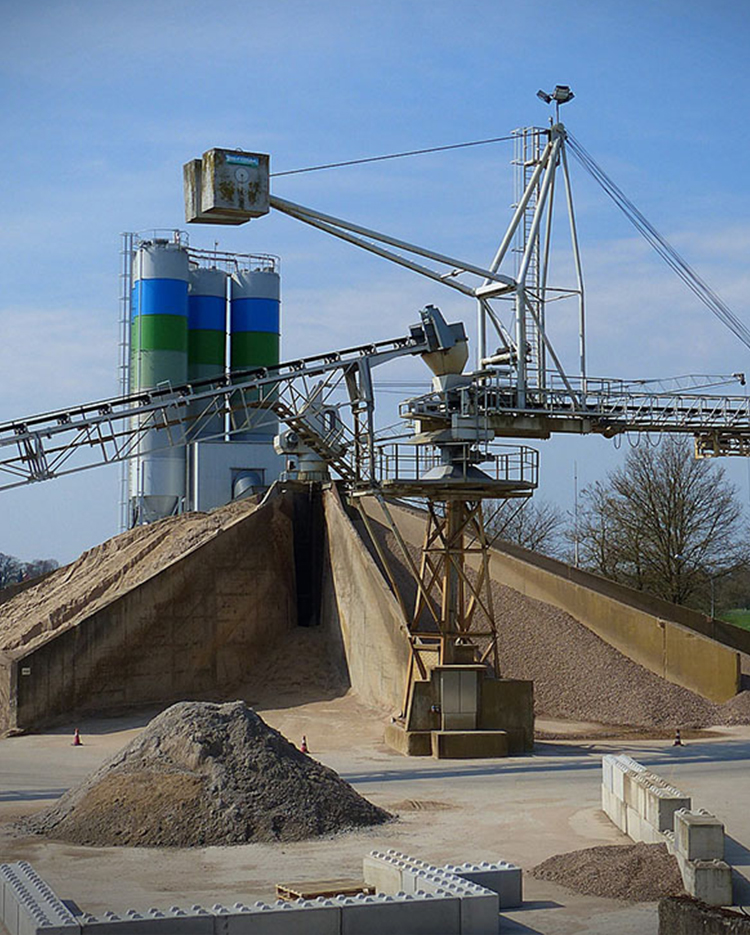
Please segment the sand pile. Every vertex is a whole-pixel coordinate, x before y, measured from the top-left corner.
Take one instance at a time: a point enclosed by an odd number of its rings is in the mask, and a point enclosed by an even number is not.
[[[60,632],[71,627],[159,572],[173,561],[202,544],[256,508],[252,500],[236,502],[210,513],[188,513],[129,530],[83,553],[76,561],[60,569],[11,599],[0,608],[0,650],[11,650],[23,647],[31,648],[46,641],[52,632]]]
[[[497,625],[501,672],[504,677],[534,680],[535,711],[538,716],[652,728],[703,727],[714,725],[750,723],[750,691],[744,691],[723,705],[713,703],[699,695],[665,680],[626,657],[564,611],[526,596],[499,583],[493,582],[493,601]],[[406,597],[408,606],[412,607],[416,588],[393,536],[382,524],[372,523],[393,567],[400,587]],[[743,672],[750,673],[750,660],[743,655]],[[419,565],[419,550],[410,547],[412,556]],[[360,521],[358,528],[366,543],[368,539]]]
[[[300,840],[363,826],[382,824],[392,816],[367,801],[337,774],[294,747],[242,701],[220,704],[185,701],[172,706],[152,721],[142,733],[80,785],[68,791],[53,808],[24,820],[21,830],[83,845],[165,846],[186,847]]]
[[[652,901],[683,892],[683,883],[676,858],[668,853],[666,845],[637,843],[632,845],[600,846],[554,856],[535,867],[531,872],[534,878],[555,882],[580,894],[641,902]]]

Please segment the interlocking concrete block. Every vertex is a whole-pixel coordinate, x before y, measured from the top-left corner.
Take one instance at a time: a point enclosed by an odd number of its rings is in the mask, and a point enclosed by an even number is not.
[[[422,892],[434,895],[443,895],[446,891],[446,880],[444,876],[435,872],[436,868],[432,868],[432,872],[420,869],[406,867],[403,874],[404,892],[407,894],[414,894],[418,892]]]
[[[22,861],[17,863],[0,865],[0,888],[2,892],[2,921],[8,931],[13,935],[34,935],[38,932],[43,932],[49,935],[76,935],[80,930],[77,920],[44,880],[40,877],[29,863]]]
[[[381,935],[392,932],[401,935],[433,935],[437,932],[447,935],[461,935],[460,900],[455,898],[438,897],[425,893],[415,895],[342,897],[337,900],[341,913],[341,935]]]
[[[617,797],[615,793],[602,786],[602,807],[604,811],[616,827],[624,833],[626,833],[627,825],[625,803]]]
[[[643,793],[641,774],[626,770],[623,774],[623,800],[626,806],[639,811],[639,799],[642,799]]]
[[[685,809],[680,809],[674,812],[674,831],[675,845],[678,851],[690,860],[711,860],[715,859],[724,860],[724,826],[717,818],[706,811],[691,812]]]
[[[691,799],[673,787],[649,785],[646,787],[646,808],[644,817],[651,826],[660,831],[674,830],[674,815],[677,810],[682,809],[691,810]]]
[[[613,763],[615,759],[615,756],[611,754],[605,754],[602,758],[602,785],[605,787],[611,792],[613,791]]]
[[[460,902],[460,930],[463,935],[494,935],[498,932],[499,918],[499,898],[498,894],[471,882],[458,880],[459,882],[446,882],[444,888],[447,893],[458,898]]]
[[[403,890],[402,877],[402,862],[396,858],[392,858],[387,855],[379,856],[371,854],[363,858],[363,878],[366,883],[374,887],[378,894],[393,895]]]
[[[616,796],[614,792],[604,791],[607,798],[607,805],[605,810],[609,816],[611,822],[625,834],[627,834],[628,826],[627,811],[627,807],[623,801]]]
[[[710,905],[719,906],[727,906],[732,905],[732,876],[731,869],[728,864],[721,860],[702,861],[698,860],[689,860],[678,854],[678,859],[686,891],[692,896]]]
[[[676,855],[676,845],[674,832],[670,831],[666,831],[662,833],[664,843],[666,844],[668,851],[671,855]]]
[[[214,935],[340,935],[340,907],[335,900],[316,899],[312,901],[299,900],[291,902],[279,901],[272,904],[257,902],[250,907],[237,903],[230,909],[217,904],[212,910],[215,922]]]
[[[619,754],[616,758],[624,768],[631,772],[640,773],[647,772],[647,768],[626,754]]]
[[[130,909],[120,915],[108,911],[99,917],[87,914],[81,918],[81,932],[85,935],[138,935],[142,932],[154,933],[154,935],[214,935],[214,919],[212,914],[200,907],[185,910],[178,907],[173,907],[167,910],[152,909],[141,911]]]
[[[624,781],[624,776],[627,771],[626,767],[622,764],[619,759],[613,760],[612,783],[612,792],[620,801],[625,802]]]
[[[522,905],[522,872],[520,867],[504,861],[494,863],[484,862],[480,864],[447,865],[444,870],[464,880],[478,885],[498,895],[500,909],[515,908]]]

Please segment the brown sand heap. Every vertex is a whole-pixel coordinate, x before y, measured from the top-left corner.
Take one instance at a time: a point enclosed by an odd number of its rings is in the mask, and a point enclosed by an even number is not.
[[[638,843],[630,845],[599,846],[554,856],[532,869],[531,874],[537,879],[554,882],[576,892],[586,895],[641,902],[654,901],[667,896],[681,894],[684,890],[682,879],[676,858],[668,853],[666,845]]]
[[[80,785],[68,791],[54,807],[23,822],[23,830],[82,845],[166,846],[185,847],[299,840],[382,823],[393,816],[367,801],[333,771],[298,750],[242,701],[228,703],[180,702],[162,713],[136,738]]]
[[[159,572],[178,558],[201,545],[254,510],[257,504],[245,499],[208,513],[187,513],[129,530],[85,552],[71,564],[59,569],[9,600],[0,607],[0,651],[34,647],[47,641],[55,633],[67,630]]]

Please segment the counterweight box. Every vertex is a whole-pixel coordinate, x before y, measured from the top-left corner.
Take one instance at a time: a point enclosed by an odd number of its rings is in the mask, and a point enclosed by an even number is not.
[[[269,175],[270,158],[268,154],[214,148],[204,153],[202,159],[191,160],[183,166],[186,220],[190,223],[204,223],[237,225],[269,213]]]

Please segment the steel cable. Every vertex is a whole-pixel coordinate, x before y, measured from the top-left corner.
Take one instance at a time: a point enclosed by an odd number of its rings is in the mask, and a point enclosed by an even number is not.
[[[568,133],[568,141],[572,153],[606,193],[623,212],[628,219],[639,232],[693,293],[705,304],[708,309],[750,349],[750,331],[718,295],[656,229],[596,162],[580,143]]]

